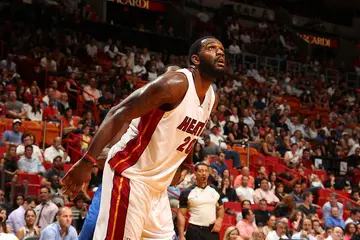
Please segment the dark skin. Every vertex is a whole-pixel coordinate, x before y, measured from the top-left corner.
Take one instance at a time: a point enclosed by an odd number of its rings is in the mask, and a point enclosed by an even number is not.
[[[158,108],[168,111],[172,110],[181,103],[188,89],[188,81],[185,75],[179,72],[166,72],[154,81],[139,89],[134,92],[121,103],[111,108],[103,122],[99,128],[88,148],[86,155],[77,162],[70,170],[62,180],[64,193],[73,199],[77,196],[81,189],[86,190],[91,177],[91,170],[94,163],[88,158],[97,159],[104,149],[115,137],[125,124],[130,122],[134,119],[143,116],[152,111]],[[206,63],[214,71],[223,72],[225,68],[225,61],[224,48],[221,42],[213,38],[207,38],[202,41],[202,47],[198,55],[192,55],[193,71],[195,87],[200,101],[202,103],[210,86],[215,80],[216,76],[212,76],[199,69]],[[215,105],[213,109],[216,109],[216,103]]]

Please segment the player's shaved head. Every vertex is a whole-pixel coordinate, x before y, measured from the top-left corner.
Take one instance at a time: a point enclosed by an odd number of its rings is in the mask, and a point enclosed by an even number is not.
[[[192,58],[193,55],[198,55],[203,45],[204,41],[204,40],[209,39],[213,39],[219,41],[216,37],[212,36],[205,36],[201,38],[200,38],[194,42],[191,46],[189,50],[188,59],[190,65],[193,65]]]

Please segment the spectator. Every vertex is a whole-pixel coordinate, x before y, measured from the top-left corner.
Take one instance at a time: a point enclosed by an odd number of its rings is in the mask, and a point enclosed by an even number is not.
[[[142,58],[139,60],[139,64],[134,66],[133,71],[134,76],[138,77],[142,79],[143,77],[147,72],[147,71],[144,64],[144,60]]]
[[[348,219],[345,222],[346,226],[349,223],[359,224],[360,216],[360,210],[355,208],[356,209],[351,209],[350,215]]]
[[[0,207],[0,233],[11,233],[11,229],[10,226],[6,224],[7,212],[7,210],[1,206]]]
[[[339,227],[340,226],[335,226],[326,240],[339,240],[343,239],[343,228]]]
[[[74,206],[71,208],[73,216],[72,214],[72,218],[73,220],[72,224],[78,232],[79,231],[83,228],[82,227],[87,213],[87,208],[85,203],[85,199],[81,196],[78,197],[73,200]]]
[[[57,64],[53,59],[53,57],[51,53],[49,53],[45,55],[46,56],[42,58],[40,62],[41,66],[45,69],[50,72],[57,72]]]
[[[37,205],[35,209],[36,215],[37,216],[36,221],[36,226],[37,226],[41,229],[45,228],[49,225],[53,223],[55,217],[58,211],[58,207],[51,201],[51,190],[47,187],[42,187],[40,191],[40,198],[41,204]],[[56,239],[54,238],[43,238],[43,235],[41,234],[42,239]]]
[[[267,236],[266,239],[267,240],[275,240],[284,239],[288,239],[287,235],[286,237],[287,225],[288,225],[287,222],[281,221],[277,221],[275,225],[275,231],[270,232]]]
[[[70,162],[70,159],[66,152],[66,151],[62,145],[61,146],[61,141],[60,137],[55,137],[53,140],[53,145],[45,149],[44,154],[46,163],[47,162],[52,163],[54,158],[61,155],[63,163],[64,162]]]
[[[51,87],[53,88],[54,92],[54,98],[58,101],[60,100],[61,94],[61,93],[58,89],[58,82],[56,80],[52,80],[54,81],[51,81]]]
[[[102,172],[96,164],[95,166],[93,166],[91,175],[91,179],[89,183],[89,189],[93,190],[95,192],[101,183],[102,181]]]
[[[94,38],[90,41],[92,42],[88,44],[86,46],[87,53],[89,57],[90,56],[93,60],[95,60],[97,59],[97,55],[98,49],[96,45],[96,40]]]
[[[241,203],[241,209],[251,209],[251,202],[247,200],[243,200]],[[236,215],[236,222],[238,222],[242,220],[243,219],[242,212],[238,212]]]
[[[290,193],[291,197],[292,195],[295,201],[296,206],[298,206],[304,202],[302,192],[301,183],[297,183],[299,182],[295,183],[294,187],[293,192]]]
[[[23,204],[13,211],[12,211],[8,217],[7,223],[10,227],[12,231],[14,234],[18,233],[21,228],[25,225],[26,219],[26,212],[35,208],[36,206],[36,199],[32,197],[28,197],[24,200]],[[34,221],[35,223],[35,218]],[[25,214],[25,218],[24,217]]]
[[[53,167],[47,170],[44,174],[43,182],[41,182],[45,185],[50,186],[50,179],[53,177],[51,176],[56,176],[60,178],[63,178],[65,175],[64,170],[63,172],[64,167],[64,163],[62,162],[62,158],[61,156],[57,156],[53,159],[52,164],[53,162]]]
[[[83,96],[86,104],[91,106],[95,106],[97,102],[101,95],[101,93],[97,88],[97,80],[93,77],[91,77],[89,81],[87,86],[84,87],[83,92]]]
[[[17,95],[16,91],[12,90],[14,91],[10,91],[9,95],[9,99],[6,101],[5,106],[8,119],[9,118],[18,119],[22,119],[26,117],[26,113],[24,108],[24,104],[22,102],[18,101],[17,100]]]
[[[66,135],[71,132],[76,131],[77,127],[75,125],[73,115],[73,110],[71,108],[67,108],[65,111],[65,115],[61,117],[63,129],[64,135]]]
[[[347,224],[346,223],[345,230],[344,240],[348,240],[352,239],[352,238],[356,233],[356,225],[353,223],[351,222]]]
[[[239,200],[238,195],[237,197],[236,192],[231,186],[231,181],[229,177],[223,177],[220,189],[221,190],[220,192],[221,198],[223,202],[238,202]]]
[[[92,112],[88,110],[84,113],[84,117],[83,119],[79,121],[78,125],[78,129],[83,129],[84,125],[90,126],[92,134],[93,133],[98,129],[98,126],[95,121],[93,117]]]
[[[180,197],[180,206],[178,214],[178,221],[177,223],[179,235],[179,240],[184,240],[185,217],[188,211],[190,211],[190,216],[188,228],[186,232],[186,239],[190,240],[193,239],[199,239],[198,235],[202,239],[219,239],[218,231],[220,231],[224,214],[224,209],[219,193],[206,183],[209,175],[209,166],[203,163],[199,163],[195,166],[196,184],[189,188],[182,190]],[[213,223],[215,225],[210,229],[208,226]],[[197,196],[195,200],[194,196]]]
[[[55,99],[55,92],[53,88],[51,87],[49,87],[46,92],[46,94],[42,99],[43,106],[45,107],[49,105],[50,99],[53,99],[51,98]],[[57,105],[57,101],[55,105],[56,107]]]
[[[255,216],[251,209],[243,209],[242,212],[243,219],[242,220],[238,222],[236,226],[239,231],[241,237],[245,240],[249,240],[252,235],[252,233],[258,229],[255,223]]]
[[[90,126],[86,126],[86,124],[83,128],[83,133],[81,134],[80,147],[80,151],[83,153],[85,153],[91,141],[90,130]]]
[[[293,240],[300,239],[305,239],[314,240],[318,239],[316,237],[312,235],[312,223],[311,219],[307,219],[305,218],[302,222],[302,230],[299,232],[292,235],[291,239],[295,239]]]
[[[230,226],[232,227],[228,227],[225,232],[224,236],[224,240],[241,240],[242,238],[241,239],[238,229],[234,226]]]
[[[25,146],[25,154],[19,158],[18,164],[19,172],[23,172],[33,174],[39,174],[44,172],[45,170],[39,159],[37,157],[33,158],[32,156],[33,152],[33,147],[32,145],[29,145]]]
[[[234,39],[232,43],[229,47],[229,53],[232,55],[236,55],[241,54],[241,52],[240,48],[235,39]]]
[[[48,225],[47,227],[43,229],[41,233],[40,240],[58,239],[77,240],[78,236],[76,230],[72,225],[71,227],[72,219],[72,211],[69,207],[64,207],[59,209],[56,215],[56,219],[57,221],[53,223]]]
[[[196,142],[194,146],[193,157],[193,164],[195,164],[199,162],[202,162],[203,161],[205,157],[202,149],[202,145],[198,142]]]
[[[7,58],[1,61],[0,64],[0,68],[4,68],[8,70],[10,72],[11,72],[15,73],[17,69],[16,70],[16,65],[13,61],[13,56],[12,54],[8,54]]]
[[[296,206],[295,203],[293,196],[287,194],[279,203],[275,208],[274,211],[275,216],[278,217],[284,217],[289,218],[289,216],[291,216],[294,211]]]
[[[242,175],[241,184],[241,186],[238,186],[236,189],[236,193],[241,202],[245,200],[251,201],[249,202],[252,204],[254,204],[254,189],[249,187],[248,188],[249,176]]]
[[[248,167],[242,167],[241,171],[241,175],[239,175],[235,178],[234,183],[234,188],[238,188],[237,187],[242,185],[242,176],[247,176],[249,178],[248,181],[248,187],[254,189],[255,183],[254,184],[254,179],[251,175],[250,177],[250,171]]]
[[[13,146],[9,146],[7,151],[4,155],[4,167],[3,167],[5,175],[5,183],[11,182],[16,176],[16,175],[18,171],[17,161],[18,159],[16,155],[16,146],[12,145]]]
[[[54,98],[50,98],[49,103],[49,105],[44,108],[43,113],[43,120],[46,121],[56,121],[60,120],[60,115],[56,106],[56,100]]]
[[[271,214],[267,209],[268,205],[266,200],[265,199],[261,199],[259,202],[259,209],[253,211],[255,215],[255,218],[257,226],[261,225],[264,226],[266,225],[269,218]]]
[[[70,106],[68,100],[68,96],[66,92],[62,92],[60,96],[60,100],[57,103],[58,110],[61,115],[65,115],[66,111],[66,109],[70,108]]]
[[[27,108],[26,113],[27,118],[31,120],[32,121],[42,121],[43,110],[40,104],[39,99],[38,97],[34,97],[32,100],[32,101],[29,108]]]
[[[322,210],[322,212],[324,220],[326,220],[330,215],[332,210],[330,209],[333,207],[337,206],[338,208],[338,217],[341,218],[343,217],[343,204],[339,202],[338,201],[338,195],[334,192],[330,194],[330,196],[329,201],[324,204]]]
[[[270,215],[270,216],[267,221],[267,223],[265,227],[263,227],[263,231],[266,236],[271,232],[275,230],[276,216],[274,215]],[[255,218],[256,220],[256,217]]]
[[[33,151],[32,158],[35,159],[39,159],[42,164],[43,160],[42,153],[38,146],[34,144],[33,143],[31,135],[32,134],[24,133],[21,138],[22,140],[22,144],[18,146],[17,145],[16,152],[17,156],[20,157],[24,155],[25,155],[25,146],[30,145],[33,147]]]
[[[104,119],[106,115],[114,104],[114,99],[111,93],[111,89],[110,88],[106,88],[105,92],[103,96],[99,98],[98,105],[98,107],[100,111],[100,117],[102,121]]]
[[[285,196],[286,195],[284,191],[284,185],[282,183],[278,182],[276,185],[275,192],[275,196],[278,197],[279,200],[281,201]]]
[[[299,162],[300,154],[298,150],[298,145],[296,143],[292,143],[291,146],[291,151],[287,151],[285,154],[284,159],[284,161],[289,168],[293,168],[297,167],[300,162],[300,160]]]
[[[113,44],[112,39],[110,39],[109,38],[108,43],[104,48],[104,52],[110,59],[114,59],[115,57],[119,52],[118,48]]]
[[[39,228],[35,226],[36,216],[36,214],[34,210],[32,209],[28,209],[27,211],[26,209],[24,216],[21,217],[25,218],[23,226],[18,230],[16,235],[18,239],[24,239],[24,240],[28,237],[40,237],[40,230]]]
[[[317,205],[313,205],[312,203],[313,199],[313,194],[311,192],[307,191],[306,190],[303,194],[303,199],[304,199],[303,203],[301,203],[298,207],[298,209],[306,215],[312,214],[316,214]]]
[[[59,207],[63,207],[66,204],[68,204],[68,199],[66,195],[65,196],[61,190],[62,187],[60,183],[60,177],[59,177],[56,175],[52,175],[49,180],[50,180],[50,185],[51,197],[52,195],[51,201]]]
[[[216,161],[211,164],[211,167],[216,169],[219,175],[222,176],[224,170],[229,168],[225,162],[225,154],[223,152],[219,152]]]
[[[325,227],[330,227],[339,226],[343,228],[343,229],[345,228],[345,224],[344,220],[340,217],[339,212],[339,208],[336,206],[332,206],[331,209],[331,214],[325,218]]]
[[[254,200],[256,204],[259,204],[259,202],[261,199],[265,199],[267,201],[268,205],[275,206],[279,201],[279,200],[275,195],[274,193],[269,190],[269,186],[268,181],[267,179],[263,179],[260,184],[260,188],[255,190]]]

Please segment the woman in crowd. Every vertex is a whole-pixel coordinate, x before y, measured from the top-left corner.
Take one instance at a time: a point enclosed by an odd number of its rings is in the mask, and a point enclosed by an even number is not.
[[[284,187],[283,183],[277,183],[276,186],[275,190],[275,194],[278,198],[280,201],[284,198],[286,194],[284,192]]]
[[[32,101],[29,108],[27,108],[27,118],[31,120],[32,121],[42,121],[43,110],[42,108],[38,97],[34,97],[32,100]]]
[[[296,207],[294,199],[291,195],[285,195],[285,196],[279,203],[274,210],[274,213],[276,217],[283,217],[290,218],[288,217],[292,214]]]
[[[17,162],[18,158],[16,155],[16,146],[10,145],[7,151],[4,155],[3,161],[4,160],[3,167],[4,165],[5,178],[5,182],[11,182],[16,175],[18,170],[18,167]]]
[[[250,240],[265,240],[266,238],[266,236],[263,231],[259,230],[255,230],[252,234],[252,237],[251,235]]]
[[[222,177],[225,178],[229,178],[230,180],[230,186],[233,187],[233,183],[232,185],[233,181],[233,177],[234,176],[230,175],[230,170],[229,169],[225,169],[223,172],[223,173]]]
[[[230,202],[235,202],[239,201],[239,199],[236,193],[235,188],[234,190],[231,186],[231,181],[229,177],[223,177],[220,190],[221,188],[220,196],[223,201]]]
[[[11,229],[9,225],[6,224],[7,212],[5,208],[1,207],[0,208],[0,233],[11,233]]]
[[[277,176],[276,172],[271,172],[269,175],[268,179],[269,181],[269,190],[270,190],[275,193],[276,185],[278,183]]]
[[[264,229],[262,229],[265,235],[267,236],[268,234],[269,233],[274,230],[275,230],[276,217],[275,215],[271,215],[267,221],[267,225],[262,228]]]
[[[293,230],[293,234],[299,232],[301,229],[301,224],[303,217],[304,219],[304,214],[300,211],[299,210],[295,210],[291,215],[289,221],[290,219],[291,229]]]
[[[199,162],[202,162],[204,159],[203,149],[201,148],[203,148],[201,144],[197,142],[196,142],[194,147],[193,158],[193,164],[195,164]]]
[[[353,223],[351,222],[347,224],[346,223],[345,230],[344,240],[351,240],[352,238],[356,233],[356,225]]]
[[[242,238],[240,236],[238,229],[237,230],[236,226],[231,226],[230,228],[229,226],[225,232],[223,240],[242,240]]]
[[[27,209],[25,213],[25,225],[19,229],[17,233],[16,234],[17,238],[20,240],[24,239],[28,237],[40,237],[40,229],[36,226],[35,225],[36,218],[36,214],[34,210],[32,209]]]

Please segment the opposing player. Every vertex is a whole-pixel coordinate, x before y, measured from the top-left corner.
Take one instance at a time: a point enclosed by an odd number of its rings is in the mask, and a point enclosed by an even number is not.
[[[120,130],[125,123],[131,121],[130,126],[119,142],[110,149],[104,169],[100,210],[93,239],[173,239],[174,233],[170,208],[167,195],[167,188],[170,184],[178,168],[191,151],[194,144],[203,130],[212,110],[216,107],[215,93],[211,85],[216,78],[223,76],[225,69],[225,58],[223,44],[214,37],[205,37],[194,42],[189,51],[189,60],[192,69],[182,69],[176,72],[167,72],[154,81],[136,91],[121,103],[110,110],[106,118],[95,135],[86,155],[78,161],[63,179],[64,193],[74,198],[82,188],[86,189],[91,176],[91,169],[96,159],[102,151]],[[215,224],[213,231],[219,231],[221,226]]]

